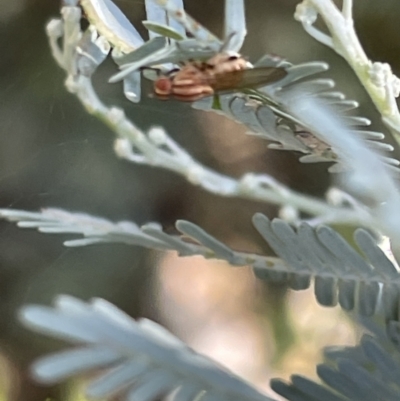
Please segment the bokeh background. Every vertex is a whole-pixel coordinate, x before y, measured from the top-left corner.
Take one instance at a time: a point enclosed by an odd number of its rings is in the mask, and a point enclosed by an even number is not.
[[[105,245],[74,249],[63,248],[62,243],[68,236],[49,236],[32,231],[22,230],[7,222],[0,222],[0,388],[7,400],[37,401],[50,396],[63,400],[76,399],[76,384],[51,388],[38,386],[30,380],[27,367],[32,359],[61,345],[26,331],[17,321],[16,312],[21,305],[28,303],[50,303],[56,294],[65,293],[88,299],[95,296],[109,300],[133,316],[147,316],[163,324],[196,349],[216,359],[255,384],[263,391],[268,391],[268,379],[275,375],[286,377],[293,372],[314,375],[313,367],[320,356],[318,350],[324,345],[352,344],[356,334],[351,322],[337,309],[324,309],[317,306],[310,290],[288,295],[285,286],[269,285],[257,281],[247,268],[233,269],[220,262],[206,262],[199,258],[177,259],[174,254],[163,254],[121,245]],[[58,207],[73,211],[81,211],[115,220],[132,220],[140,224],[157,220],[171,233],[175,219],[188,219],[200,225],[218,238],[237,249],[259,252],[268,251],[251,226],[250,218],[258,210],[273,218],[277,209],[265,204],[217,197],[189,185],[180,177],[159,169],[135,165],[116,159],[112,149],[114,135],[98,121],[87,115],[76,99],[65,91],[63,73],[52,60],[43,28],[49,19],[58,16],[59,2],[55,0],[0,0],[0,207],[37,210],[43,207]],[[195,112],[189,105],[175,102],[161,102],[145,97],[138,106],[123,99],[120,86],[107,84],[107,78],[116,70],[112,62],[106,62],[96,75],[96,86],[107,103],[121,106],[138,126],[144,129],[160,124],[199,161],[226,174],[238,177],[248,171],[267,172],[293,188],[320,197],[331,181],[324,165],[300,165],[296,154],[267,150],[265,143],[246,135],[243,127],[214,114]],[[294,63],[318,60],[328,61],[332,69],[324,75],[335,78],[339,90],[361,103],[360,114],[374,120],[372,129],[383,130],[378,117],[351,70],[339,56],[310,38],[292,17],[298,0],[246,0],[248,33],[243,51],[252,61],[267,53],[279,54]],[[354,12],[357,32],[370,58],[390,63],[395,71],[400,74],[399,0],[357,0]],[[222,32],[223,0],[185,0],[187,11],[217,34]],[[125,0],[116,2],[143,33],[140,21],[145,18],[143,0]],[[144,92],[150,91],[150,85],[145,85]]]

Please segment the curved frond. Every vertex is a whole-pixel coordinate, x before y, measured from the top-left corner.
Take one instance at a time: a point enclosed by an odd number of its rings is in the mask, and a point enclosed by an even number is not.
[[[269,257],[253,254],[234,251],[207,233],[199,227],[191,223],[183,221],[177,223],[183,232],[187,233],[187,237],[191,237],[193,241],[189,242],[180,236],[165,233],[160,225],[156,223],[149,223],[141,227],[130,221],[125,221],[114,223],[108,220],[82,213],[72,213],[61,209],[49,208],[37,213],[10,209],[0,209],[0,217],[16,223],[20,228],[33,228],[43,233],[52,234],[81,234],[84,238],[63,241],[65,246],[74,247],[105,243],[123,243],[129,245],[135,245],[153,249],[177,251],[180,256],[187,256],[200,255],[206,258],[212,258],[224,260],[235,266],[243,266],[249,264],[274,266],[279,269],[284,266],[282,261],[275,257]]]
[[[254,133],[272,142],[269,147],[275,149],[300,151],[303,155],[299,160],[304,163],[327,162],[335,162],[330,168],[331,172],[342,171],[346,166],[341,159],[339,150],[329,142],[329,137],[325,140],[309,130],[306,123],[292,114],[285,105],[284,98],[289,91],[304,97],[315,97],[320,103],[333,109],[341,115],[342,120],[349,128],[350,133],[362,138],[369,147],[380,152],[393,151],[392,145],[381,142],[384,134],[364,129],[371,123],[368,119],[351,115],[348,112],[357,107],[357,102],[345,99],[343,93],[332,91],[334,80],[323,78],[315,78],[315,74],[325,71],[328,67],[326,63],[316,62],[293,65],[277,57],[266,55],[254,67],[268,66],[284,68],[287,72],[287,76],[281,80],[259,89],[239,90],[235,93],[220,95],[219,107],[223,114],[244,124]],[[135,46],[133,51],[126,54],[122,52],[113,52],[114,58],[122,70],[111,78],[110,82],[124,80],[124,92],[127,98],[134,102],[140,101],[140,75],[138,71],[143,67],[171,68],[171,63],[178,63],[193,59],[207,59],[225,47],[239,50],[246,33],[243,0],[227,0],[225,6],[227,20],[225,32],[227,36],[222,41],[184,12],[181,1],[158,1],[147,0],[146,5],[149,18],[154,20],[145,21],[151,36],[150,41],[140,46]],[[212,98],[206,98],[192,104],[195,108],[212,111],[216,104]],[[381,155],[382,160],[398,173],[399,160]],[[122,13],[116,8],[114,21],[120,21]],[[99,29],[103,27],[102,20],[97,18]],[[191,34],[192,38],[185,37],[185,31]],[[114,22],[119,27],[122,23]]]
[[[311,277],[315,279],[314,289],[317,300],[323,305],[332,306],[338,303],[344,310],[352,310],[356,307],[361,315],[371,315],[382,309],[389,317],[395,317],[399,300],[400,280],[400,275],[398,270],[379,247],[374,238],[366,231],[358,228],[354,235],[354,239],[364,257],[353,248],[336,232],[332,228],[325,226],[314,228],[303,222],[296,230],[284,221],[276,219],[271,221],[261,214],[256,214],[253,220],[255,227],[278,256],[286,262],[292,269],[294,277],[301,275],[305,287]],[[261,278],[268,279],[269,270],[265,268],[256,268],[255,273]],[[296,289],[297,283],[292,283],[292,288]]]
[[[364,335],[359,346],[353,347],[340,348],[333,350],[327,349],[326,357],[327,361],[317,367],[317,373],[324,384],[317,383],[305,377],[298,375],[292,375],[290,384],[278,379],[271,380],[271,386],[274,391],[291,401],[311,401],[315,400],[334,401],[374,401],[378,400],[393,401],[398,400],[400,395],[400,355],[398,349],[385,340],[383,346],[379,339],[368,335]]]
[[[330,79],[315,78],[314,75],[325,71],[329,68],[325,62],[311,62],[297,65],[293,65],[278,57],[266,55],[254,66],[284,67],[287,72],[287,76],[281,80],[257,90],[247,90],[244,94],[234,93],[219,96],[220,111],[225,115],[243,124],[251,130],[250,134],[256,135],[273,142],[268,146],[273,149],[298,151],[304,154],[299,160],[304,163],[327,162],[338,162],[338,155],[332,145],[324,141],[313,133],[304,128],[304,123],[286,110],[283,99],[286,93],[290,91],[305,97],[313,96],[322,104],[337,112],[348,127],[350,132],[364,140],[371,149],[381,152],[392,151],[394,147],[381,141],[385,136],[379,132],[369,131],[364,128],[371,124],[368,119],[351,115],[347,113],[358,107],[358,102],[346,99],[344,94],[331,90],[334,85],[334,81]],[[215,111],[215,102],[209,98],[204,98],[194,103],[192,107],[206,111]],[[392,158],[382,157],[386,164],[393,166],[398,166],[400,162]],[[335,165],[330,168],[331,172],[341,171],[344,166]]]
[[[64,246],[84,246],[99,243],[122,243],[147,247],[153,247],[157,249],[168,249],[159,241],[146,235],[135,223],[126,221],[115,223],[103,218],[91,216],[84,213],[70,213],[61,209],[51,208],[47,208],[38,213],[19,210],[4,209],[0,209],[0,217],[12,221],[16,221],[18,226],[22,228],[34,228],[43,233],[54,234],[81,234],[85,238],[75,240],[65,241]]]
[[[251,265],[257,277],[261,279],[286,282],[293,290],[308,289],[313,279],[315,295],[319,303],[326,306],[333,306],[339,303],[342,308],[349,311],[356,309],[362,315],[369,316],[381,311],[390,320],[397,316],[400,299],[400,275],[398,269],[377,244],[375,239],[365,230],[359,228],[354,235],[354,240],[361,252],[359,253],[331,228],[323,225],[316,228],[304,222],[297,229],[280,219],[270,220],[262,214],[256,214],[253,219],[254,226],[278,257],[267,256],[235,251],[215,238],[193,223],[181,220],[176,223],[176,227],[184,236],[166,234],[159,224],[151,223],[140,227],[131,222],[123,222],[115,223],[80,213],[70,213],[56,209],[47,209],[37,213],[3,209],[0,216],[11,221],[17,221],[20,227],[35,228],[42,232],[48,233],[81,234],[86,238],[65,241],[66,246],[83,246],[97,243],[118,242],[164,250],[175,250],[182,256],[200,255],[204,257],[224,260],[234,266]]]
[[[168,395],[174,400],[191,401],[204,394],[203,398],[210,401],[272,401],[244,381],[205,357],[201,356],[190,349],[182,342],[156,323],[145,319],[135,321],[113,305],[101,299],[94,299],[89,304],[68,296],[59,296],[54,308],[35,305],[25,306],[20,313],[21,321],[30,328],[50,336],[68,341],[74,344],[73,348],[45,357],[34,363],[32,370],[36,379],[44,383],[52,383],[61,381],[75,375],[90,374],[91,378],[86,389],[86,395],[92,398],[117,397],[129,401],[152,401]]]

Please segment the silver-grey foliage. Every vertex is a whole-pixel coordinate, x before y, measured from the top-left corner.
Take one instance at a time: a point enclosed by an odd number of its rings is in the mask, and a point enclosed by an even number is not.
[[[304,289],[309,286],[311,278],[315,278],[314,290],[317,299],[322,305],[331,306],[339,303],[344,310],[352,310],[356,308],[361,315],[371,315],[378,312],[383,313],[392,318],[396,316],[400,292],[400,276],[398,270],[377,245],[375,240],[365,230],[359,229],[354,232],[354,239],[365,258],[358,253],[337,233],[331,227],[321,226],[315,229],[304,222],[295,230],[286,223],[280,220],[269,221],[265,216],[259,214],[254,217],[254,224],[259,232],[279,257],[280,256],[292,270],[276,277],[276,271],[263,268],[255,268],[257,276],[264,279],[285,279],[293,289]]]
[[[285,106],[282,98],[289,92],[295,91],[305,97],[312,96],[322,103],[331,107],[344,116],[343,120],[353,133],[368,141],[371,148],[381,151],[393,151],[393,146],[380,142],[384,137],[382,133],[364,130],[371,122],[365,118],[349,115],[348,111],[358,107],[357,102],[345,99],[344,94],[331,90],[335,84],[331,79],[317,78],[313,76],[328,69],[327,63],[315,62],[293,65],[279,58],[267,55],[253,65],[257,67],[274,66],[286,68],[288,74],[284,79],[260,89],[244,91],[247,93],[232,93],[219,96],[219,105],[216,109],[214,99],[209,97],[193,103],[193,107],[206,111],[221,111],[226,116],[232,118],[248,127],[252,134],[256,134],[272,142],[269,147],[274,149],[298,151],[304,154],[299,160],[305,163],[326,162],[340,162],[340,157],[328,139],[323,141],[307,129],[302,118],[295,118]],[[180,31],[181,38],[176,37],[171,40],[170,28],[165,23],[165,16],[158,7],[158,13],[154,13],[158,30],[164,37],[156,37],[132,52],[116,60],[122,71],[111,78],[111,82],[128,78],[141,67],[181,62],[191,58],[208,58],[226,41],[225,47],[239,51],[246,31],[242,1],[226,1],[225,39],[221,41],[200,25],[194,25],[187,22],[190,17],[181,10],[172,2],[166,2],[163,6],[174,25],[173,30],[178,23],[197,39],[189,39]],[[394,158],[384,157],[385,162],[392,166],[398,166],[399,162]],[[332,172],[341,171],[344,167],[335,165],[330,168]],[[146,26],[153,32],[155,24]],[[150,0],[147,4],[154,5]]]
[[[272,142],[268,147],[273,149],[297,151],[305,154],[299,160],[304,163],[327,162],[340,162],[340,153],[330,142],[328,136],[324,141],[307,127],[307,120],[301,116],[295,117],[285,106],[285,99],[289,93],[295,92],[305,99],[311,96],[317,102],[329,107],[342,115],[342,120],[349,127],[349,131],[367,142],[371,148],[381,152],[392,151],[394,147],[380,141],[385,137],[382,133],[367,130],[362,127],[369,126],[370,120],[350,115],[347,112],[358,107],[357,102],[347,100],[342,93],[331,90],[334,85],[333,81],[329,79],[314,78],[315,74],[326,71],[328,67],[326,63],[316,62],[293,65],[281,59],[267,55],[258,62],[254,66],[270,66],[285,67],[288,74],[284,79],[257,90],[250,90],[245,94],[228,94],[219,96],[220,109],[224,115],[233,119],[243,124],[250,129],[250,134],[257,135]],[[208,97],[194,103],[193,107],[206,111],[214,111],[213,100]],[[392,158],[384,157],[382,158],[388,165],[398,166],[399,162]],[[334,165],[328,170],[332,172],[341,171],[344,166]]]
[[[291,401],[312,401],[316,400],[333,401],[374,401],[378,400],[395,401],[399,399],[400,389],[400,354],[399,349],[393,341],[393,335],[390,342],[385,338],[376,338],[365,334],[357,347],[329,348],[325,350],[326,362],[317,366],[317,374],[324,384],[317,383],[300,375],[292,375],[290,384],[279,379],[271,380],[271,387],[279,394]]]
[[[46,383],[54,383],[79,374],[89,373],[97,375],[90,380],[85,392],[88,397],[95,398],[122,396],[127,401],[152,401],[170,395],[174,401],[192,401],[201,395],[204,401],[273,401],[242,380],[205,357],[198,354],[191,350],[182,342],[157,324],[146,319],[135,321],[113,305],[101,299],[94,299],[89,304],[68,296],[59,296],[56,301],[54,308],[32,305],[23,308],[20,312],[20,317],[24,324],[34,330],[73,343],[73,348],[43,358],[35,363],[32,368],[35,376],[39,381]]]
[[[293,65],[280,58],[265,56],[254,65],[286,68],[287,76],[282,80],[262,88],[223,94],[214,99],[207,98],[194,103],[195,108],[220,113],[244,124],[255,134],[271,142],[270,148],[301,151],[301,161],[310,163],[324,161],[337,162],[330,171],[344,170],[338,184],[346,190],[334,205],[292,192],[269,176],[249,174],[238,180],[219,174],[197,162],[161,129],[152,129],[145,133],[128,120],[122,110],[106,106],[98,97],[91,83],[91,77],[110,52],[120,71],[110,81],[123,80],[125,97],[134,102],[140,101],[141,67],[156,67],[166,70],[191,58],[206,59],[222,49],[239,51],[246,35],[244,0],[225,0],[225,37],[221,40],[184,12],[182,0],[145,0],[148,20],[143,23],[149,32],[149,41],[145,41],[111,0],[79,0],[91,25],[82,33],[80,24],[81,10],[75,1],[64,2],[62,20],[52,20],[47,27],[53,57],[67,73],[66,85],[69,91],[75,94],[88,111],[103,120],[119,137],[115,148],[117,155],[133,162],[162,167],[183,175],[192,183],[221,196],[246,196],[251,199],[273,202],[293,211],[293,225],[280,219],[271,220],[259,213],[253,217],[254,227],[277,256],[268,256],[236,252],[192,222],[178,221],[175,226],[182,235],[168,235],[157,222],[140,227],[132,222],[114,222],[82,213],[71,213],[57,209],[46,209],[39,213],[1,209],[0,217],[15,222],[22,228],[35,228],[44,233],[73,234],[80,237],[63,242],[67,246],[82,246],[112,242],[178,252],[182,256],[200,255],[229,262],[233,266],[251,265],[258,278],[282,281],[297,290],[305,289],[313,282],[317,301],[328,306],[339,304],[345,311],[354,311],[356,316],[378,316],[387,323],[386,329],[364,337],[357,347],[325,350],[326,362],[316,368],[323,385],[298,375],[292,376],[290,384],[274,379],[271,388],[291,401],[341,401],[398,400],[400,392],[400,325],[398,321],[400,298],[400,279],[398,266],[378,245],[377,237],[387,234],[399,256],[400,197],[393,173],[398,162],[381,153],[393,149],[382,141],[383,134],[366,130],[370,120],[347,114],[358,106],[333,89],[333,80],[315,76],[328,68],[325,63],[315,62]],[[46,383],[54,383],[75,375],[94,374],[86,390],[88,396],[98,398],[118,396],[127,401],[152,401],[169,395],[174,401],[247,401],[266,401],[270,400],[243,381],[186,347],[183,343],[156,324],[147,320],[134,321],[114,306],[100,299],[85,303],[69,296],[57,297],[55,308],[32,305],[22,308],[20,316],[25,325],[39,332],[74,343],[74,348],[41,359],[33,367],[35,378]],[[311,35],[351,60],[344,38],[355,44],[350,0],[343,0],[342,11],[337,10],[330,0],[305,0],[299,5],[296,16]],[[381,88],[378,73],[386,72],[385,90],[394,95],[400,84],[384,65],[370,64],[366,87],[373,96]],[[332,228],[321,223],[352,223],[369,228],[354,230],[354,248]],[[399,114],[391,96],[386,96],[391,108],[374,98],[379,110],[393,110],[384,120],[394,131],[398,131]],[[318,14],[326,21],[330,12],[337,16],[338,26],[333,22],[328,26],[332,38],[313,27]],[[363,63],[369,63],[358,42],[356,51]],[[301,221],[298,211],[317,217],[307,222]],[[144,71],[143,76],[154,79],[150,71]]]
[[[314,278],[314,292],[319,303],[326,306],[333,306],[338,303],[345,310],[351,311],[355,309],[362,315],[371,315],[382,312],[388,318],[395,318],[400,300],[400,275],[398,269],[380,248],[374,238],[365,230],[359,229],[354,232],[354,239],[364,257],[353,249],[338,233],[328,226],[313,227],[305,222],[295,229],[281,219],[270,220],[262,214],[256,214],[253,219],[256,229],[279,258],[234,251],[193,223],[183,220],[176,222],[176,227],[190,242],[179,236],[166,234],[158,224],[152,223],[139,227],[131,222],[113,223],[107,220],[90,216],[80,213],[71,213],[55,209],[47,209],[37,213],[14,210],[0,210],[0,216],[12,221],[18,221],[18,226],[26,228],[35,228],[44,233],[82,234],[85,238],[65,241],[66,246],[83,246],[97,243],[116,242],[163,250],[175,250],[181,256],[199,255],[227,261],[233,266],[251,265],[259,279],[285,281],[292,289],[299,290],[308,288]]]

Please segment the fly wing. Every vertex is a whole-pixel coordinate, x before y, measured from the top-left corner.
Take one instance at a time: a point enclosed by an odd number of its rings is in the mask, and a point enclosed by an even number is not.
[[[247,69],[221,73],[208,77],[207,82],[214,90],[216,92],[233,90],[237,89],[254,88],[262,86],[278,81],[286,76],[287,74],[286,70],[282,68],[272,67],[261,67],[259,68]]]

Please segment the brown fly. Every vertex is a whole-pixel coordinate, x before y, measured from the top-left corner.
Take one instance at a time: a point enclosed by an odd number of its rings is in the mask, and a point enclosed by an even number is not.
[[[254,88],[262,86],[278,81],[287,75],[285,69],[277,67],[267,67],[251,68],[251,66],[243,57],[236,53],[228,52],[222,52],[217,54],[205,62],[193,61],[189,61],[183,65],[180,69],[175,69],[157,78],[154,84],[154,91],[156,96],[161,99],[174,98],[178,100],[192,102],[216,93],[233,91],[248,88]]]

